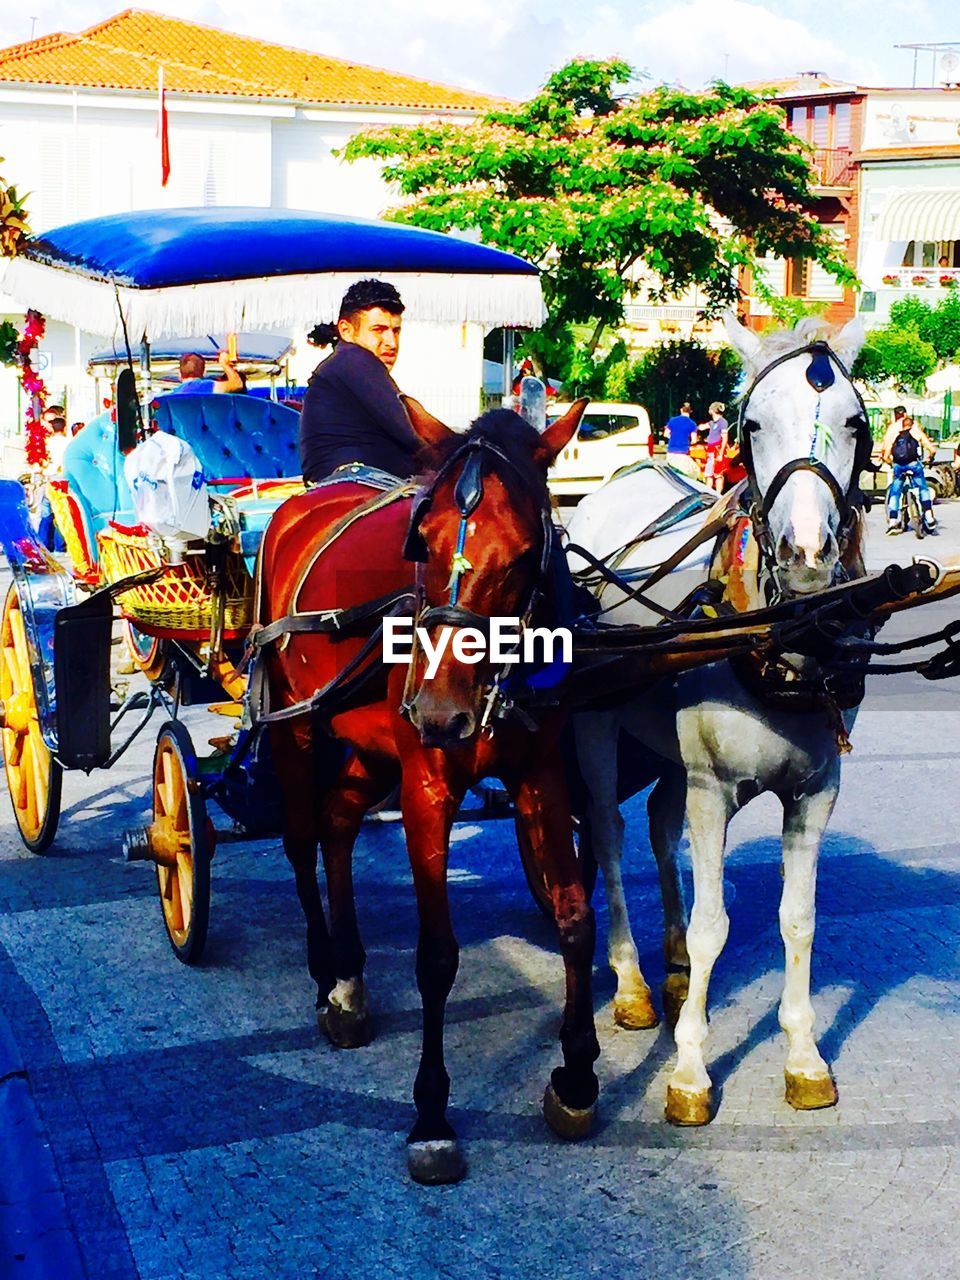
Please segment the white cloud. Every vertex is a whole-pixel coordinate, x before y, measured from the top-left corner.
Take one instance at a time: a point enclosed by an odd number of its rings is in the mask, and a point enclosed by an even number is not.
[[[657,78],[678,81],[692,87],[714,78],[745,80],[815,69],[836,76],[855,74],[855,61],[843,48],[820,31],[815,33],[796,18],[778,16],[763,5],[745,0],[691,0],[686,4],[672,5],[631,29],[630,38],[638,53],[655,71]]]

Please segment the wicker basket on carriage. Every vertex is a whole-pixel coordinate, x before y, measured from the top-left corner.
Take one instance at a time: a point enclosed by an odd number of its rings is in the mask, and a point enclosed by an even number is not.
[[[163,573],[152,582],[135,586],[119,595],[118,599],[122,614],[147,634],[183,639],[202,640],[209,638],[214,618],[215,599],[210,584],[204,543],[188,544],[181,563],[168,563],[163,544],[141,527],[131,529],[112,525],[98,534],[103,582],[112,583],[146,570],[162,567]],[[229,548],[226,555],[221,588],[224,594],[223,635],[227,640],[246,634],[253,620],[253,584],[239,552]]]

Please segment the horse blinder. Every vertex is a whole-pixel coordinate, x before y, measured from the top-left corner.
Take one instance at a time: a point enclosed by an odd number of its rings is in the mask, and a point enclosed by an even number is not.
[[[404,560],[423,563],[428,559],[428,549],[420,529],[421,523],[430,509],[433,499],[432,489],[419,494],[415,499],[411,511],[410,520],[404,542],[402,553]]]

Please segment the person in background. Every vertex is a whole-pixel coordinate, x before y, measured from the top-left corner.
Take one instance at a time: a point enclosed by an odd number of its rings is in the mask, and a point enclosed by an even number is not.
[[[696,463],[690,456],[690,443],[697,430],[697,426],[692,417],[690,403],[683,402],[678,413],[670,418],[664,428],[664,435],[667,441],[666,460],[668,464],[684,474],[694,478],[699,478],[699,470]]]
[[[235,363],[230,360],[226,352],[219,352],[218,362],[224,373],[223,381],[205,377],[206,365],[204,357],[197,353],[187,353],[181,356],[179,363],[181,383],[164,394],[172,395],[181,394],[241,393],[245,390],[244,380],[236,368]]]
[[[723,464],[727,449],[729,425],[724,416],[725,406],[722,402],[713,402],[709,407],[709,422],[705,424],[707,429],[705,442],[706,456],[704,471],[705,482],[719,493],[722,489],[723,471]]]
[[[924,524],[928,532],[936,531],[936,522],[932,509],[932,496],[924,476],[923,453],[925,449],[931,459],[936,451],[936,447],[913,418],[904,414],[898,418],[896,409],[895,416],[884,437],[881,448],[881,460],[892,465],[893,478],[886,497],[888,521],[887,534],[896,534],[900,532],[899,520],[901,496],[905,478],[909,474],[917,485],[920,496]]]
[[[48,463],[46,469],[48,478],[62,475],[63,467],[63,457],[70,438],[67,434],[67,426],[65,417],[57,415],[50,422],[51,432],[47,440]]]

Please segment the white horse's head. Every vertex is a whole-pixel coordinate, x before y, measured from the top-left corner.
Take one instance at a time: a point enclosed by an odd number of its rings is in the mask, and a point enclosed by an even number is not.
[[[730,341],[744,362],[750,388],[741,410],[740,430],[742,454],[754,488],[761,538],[782,587],[791,594],[815,591],[830,585],[837,572],[843,541],[850,534],[855,518],[846,502],[858,483],[860,469],[868,460],[869,434],[862,403],[845,371],[851,367],[866,337],[858,317],[825,342],[825,325],[817,318],[802,319],[794,329],[761,337],[744,327],[729,312],[724,321]]]

